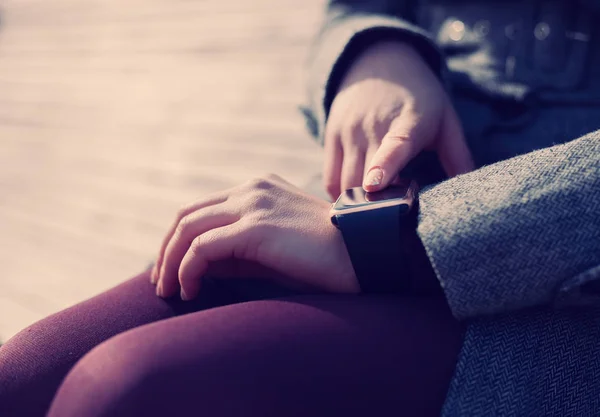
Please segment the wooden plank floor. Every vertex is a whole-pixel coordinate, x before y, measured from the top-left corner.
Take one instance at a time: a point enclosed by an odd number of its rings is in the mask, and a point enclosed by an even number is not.
[[[104,290],[143,269],[156,253],[160,239],[178,207],[201,196],[267,172],[275,172],[302,186],[320,170],[321,150],[309,140],[296,107],[303,100],[303,65],[309,40],[317,28],[323,1],[265,0],[0,0],[0,339],[6,339],[33,321]]]

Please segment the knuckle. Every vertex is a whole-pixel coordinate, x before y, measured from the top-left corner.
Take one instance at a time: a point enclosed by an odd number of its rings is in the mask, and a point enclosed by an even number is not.
[[[251,193],[244,199],[242,212],[238,221],[242,221],[250,223],[254,223],[265,220],[271,216],[273,211],[273,207],[275,206],[274,199],[266,193]]]
[[[253,212],[263,213],[265,211],[273,209],[275,205],[274,197],[268,193],[263,191],[259,191],[250,196],[249,202],[249,206]]]
[[[386,134],[383,139],[383,141],[397,143],[402,143],[409,142],[410,140],[410,135],[406,132],[401,131],[397,130],[398,131],[391,131]]]
[[[274,181],[275,183],[274,174],[269,174],[260,177],[254,178],[247,182],[246,186],[251,190],[267,190],[271,189],[275,186]]]
[[[242,199],[242,203],[245,210],[251,212],[259,209],[268,208],[272,208],[274,204],[275,194],[273,191],[274,185],[269,183],[270,185],[262,181],[256,186],[252,186],[244,195]]]
[[[243,198],[243,204],[246,210],[249,210],[250,212],[273,209],[276,203],[277,195],[277,188],[281,187],[280,178],[274,174],[270,174],[259,178],[254,179],[249,182],[248,187]]]
[[[273,195],[263,192],[258,195],[255,199],[255,208],[258,210],[270,210],[274,208],[275,206],[275,200]]]
[[[378,115],[374,112],[370,112],[363,117],[361,125],[361,129],[365,132],[370,132],[374,130],[379,123],[379,119]]]
[[[219,230],[212,230],[196,237],[192,241],[190,246],[190,250],[194,256],[206,256],[206,249],[219,240],[225,234]]]
[[[206,246],[210,244],[210,236],[201,235],[194,238],[190,247],[190,251],[193,256],[203,256],[206,252]]]
[[[341,131],[342,143],[349,144],[353,145],[360,141],[360,139],[363,134],[363,130],[362,117],[349,122],[345,124]]]
[[[251,202],[252,206],[245,217],[254,225],[259,225],[271,218],[273,212],[273,208],[275,205],[272,200],[267,197],[258,197]]]
[[[380,143],[382,139],[388,131],[390,125],[390,121],[388,120],[373,116],[371,120],[365,121],[363,128],[368,141],[372,144],[376,144]]]
[[[203,235],[200,235],[193,239],[189,249],[193,255],[197,255],[201,253],[206,239]]]
[[[176,214],[176,219],[178,219],[180,220],[187,216],[192,210],[194,203],[189,203],[179,208],[179,209]]]
[[[257,186],[261,180],[258,178],[252,178],[244,183],[243,186],[244,189],[248,189],[251,190],[257,188]]]
[[[264,179],[270,182],[271,183],[276,183],[283,180],[280,176],[274,173],[269,173],[264,176]]]
[[[189,215],[183,215],[185,216],[181,217],[176,227],[176,234],[180,236],[185,234],[192,222],[192,220]]]

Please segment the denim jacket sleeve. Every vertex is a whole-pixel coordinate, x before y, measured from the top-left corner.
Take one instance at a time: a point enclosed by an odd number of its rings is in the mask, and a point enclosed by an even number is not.
[[[308,65],[308,106],[302,108],[309,130],[319,142],[323,144],[323,132],[328,112],[342,77],[354,58],[368,46],[382,39],[399,39],[413,44],[436,72],[442,72],[445,68],[445,63],[441,53],[429,34],[411,22],[415,13],[413,0],[329,0],[325,20],[311,49]]]
[[[571,142],[544,149],[496,163],[432,186],[421,193],[418,231],[454,315],[461,319],[479,315],[503,312],[532,306],[567,303],[600,303],[600,130]]]

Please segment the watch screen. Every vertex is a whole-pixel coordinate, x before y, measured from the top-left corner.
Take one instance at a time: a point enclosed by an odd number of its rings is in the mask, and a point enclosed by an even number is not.
[[[345,191],[336,202],[334,209],[341,210],[354,207],[374,205],[383,201],[398,200],[403,200],[407,198],[407,193],[409,186],[409,182],[406,182],[406,184],[392,185],[381,191],[370,193],[365,192],[362,187],[356,187]]]

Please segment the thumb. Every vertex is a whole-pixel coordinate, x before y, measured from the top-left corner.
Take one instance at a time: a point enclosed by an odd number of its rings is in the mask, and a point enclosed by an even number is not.
[[[406,114],[401,114],[390,126],[388,133],[383,138],[380,146],[370,162],[369,167],[363,181],[363,187],[365,191],[372,192],[381,190],[388,186],[395,178],[400,170],[405,167],[408,162],[418,154],[421,149],[417,140],[417,129],[418,123],[414,122],[416,118]]]

